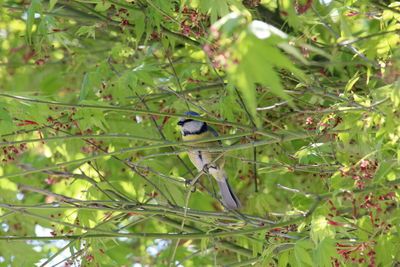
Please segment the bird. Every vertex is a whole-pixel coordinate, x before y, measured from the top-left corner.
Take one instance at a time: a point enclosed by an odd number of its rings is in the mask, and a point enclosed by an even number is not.
[[[236,209],[240,208],[241,204],[239,200],[234,193],[228,181],[228,177],[224,167],[225,161],[220,152],[212,152],[195,148],[197,149],[189,149],[188,154],[189,158],[198,171],[203,171],[212,175],[215,179],[218,185],[224,206],[229,209]],[[204,138],[217,137],[218,133],[205,122],[190,118],[186,118],[180,117],[177,124],[180,128],[182,135],[182,141],[193,141]],[[198,147],[211,147],[222,146],[222,143],[220,140],[214,141],[198,143],[194,142],[189,144]],[[193,111],[189,111],[182,114],[182,115],[200,117],[198,113]]]

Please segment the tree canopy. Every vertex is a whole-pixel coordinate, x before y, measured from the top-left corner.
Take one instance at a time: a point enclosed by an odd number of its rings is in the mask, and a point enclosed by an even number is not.
[[[141,0],[133,1],[111,0],[2,0],[0,16],[0,212],[0,266],[212,266],[355,266],[391,266],[400,263],[399,238],[400,86],[400,3],[391,1],[349,0],[276,0],[272,1],[248,0]],[[177,123],[179,117],[188,110],[199,112],[202,120],[217,130],[219,137],[200,141],[221,140],[223,146],[205,148],[226,158],[225,168],[231,185],[243,205],[239,210],[224,209],[214,179],[206,173],[196,171],[186,153],[194,145],[183,141]]]

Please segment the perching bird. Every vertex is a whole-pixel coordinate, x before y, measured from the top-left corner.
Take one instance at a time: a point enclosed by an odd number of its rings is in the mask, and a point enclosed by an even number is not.
[[[236,209],[240,207],[240,202],[233,192],[228,182],[228,178],[224,168],[225,161],[223,157],[219,157],[222,152],[215,152],[196,150],[189,150],[188,155],[191,161],[197,169],[199,171],[205,171],[212,175],[216,180],[219,186],[223,204],[230,209]],[[182,135],[182,139],[185,141],[214,137],[218,136],[217,132],[211,127],[207,125],[207,123],[189,118],[179,118],[178,124],[180,127]],[[206,142],[198,143],[194,142],[189,145],[198,146],[210,147],[221,146],[221,141],[212,141],[210,142]],[[189,112],[183,113],[183,115],[200,116],[197,112],[190,111]]]

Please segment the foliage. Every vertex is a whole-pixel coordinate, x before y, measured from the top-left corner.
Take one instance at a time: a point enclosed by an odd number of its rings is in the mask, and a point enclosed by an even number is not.
[[[3,1],[0,16],[0,148],[0,207],[1,211],[0,264],[6,266],[52,266],[58,263],[68,266],[132,266],[135,262],[145,266],[211,266],[216,265],[245,266],[253,264],[260,266],[391,266],[399,263],[399,206],[400,116],[400,35],[400,3],[388,1],[237,0],[177,1],[150,0],[130,1],[113,0],[69,1],[59,0]],[[224,153],[229,179],[243,206],[238,212],[224,209],[215,190],[215,182],[205,174],[193,185],[196,173],[185,152],[189,146],[182,142],[176,122],[180,114],[191,109],[202,114],[202,119],[217,129],[224,146],[215,149]]]

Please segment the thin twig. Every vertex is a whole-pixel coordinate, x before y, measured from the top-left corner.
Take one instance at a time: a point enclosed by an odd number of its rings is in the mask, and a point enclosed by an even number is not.
[[[287,187],[280,184],[277,184],[276,186],[277,188],[285,190],[291,192],[301,194],[305,196],[311,196],[316,197],[317,195],[313,193],[304,192],[300,190]]]
[[[207,91],[217,89],[221,87],[223,87],[227,84],[221,83],[217,83],[213,84],[200,86],[194,88],[183,90],[180,92],[179,92],[181,96],[196,92],[199,93],[205,91]],[[142,98],[146,97],[148,99],[153,100],[157,100],[160,98],[166,97],[167,96],[171,96],[172,91],[166,91],[169,93],[152,93],[145,96],[141,95],[137,96],[131,96],[127,97],[128,99],[133,98]]]
[[[288,102],[286,101],[282,101],[282,102],[274,104],[274,105],[266,107],[260,107],[256,109],[260,111],[273,109],[275,108],[286,104]]]
[[[29,191],[39,193],[47,196],[51,196],[61,200],[65,202],[73,202],[78,200],[76,199],[59,194],[46,190],[36,187],[27,185],[19,184],[18,185],[18,189],[22,191]]]
[[[135,164],[129,160],[126,161],[134,167],[144,169],[157,175],[161,177],[165,178],[174,182],[182,184],[186,184],[186,181],[184,180],[177,179],[163,174],[156,171],[148,167],[146,167]]]

